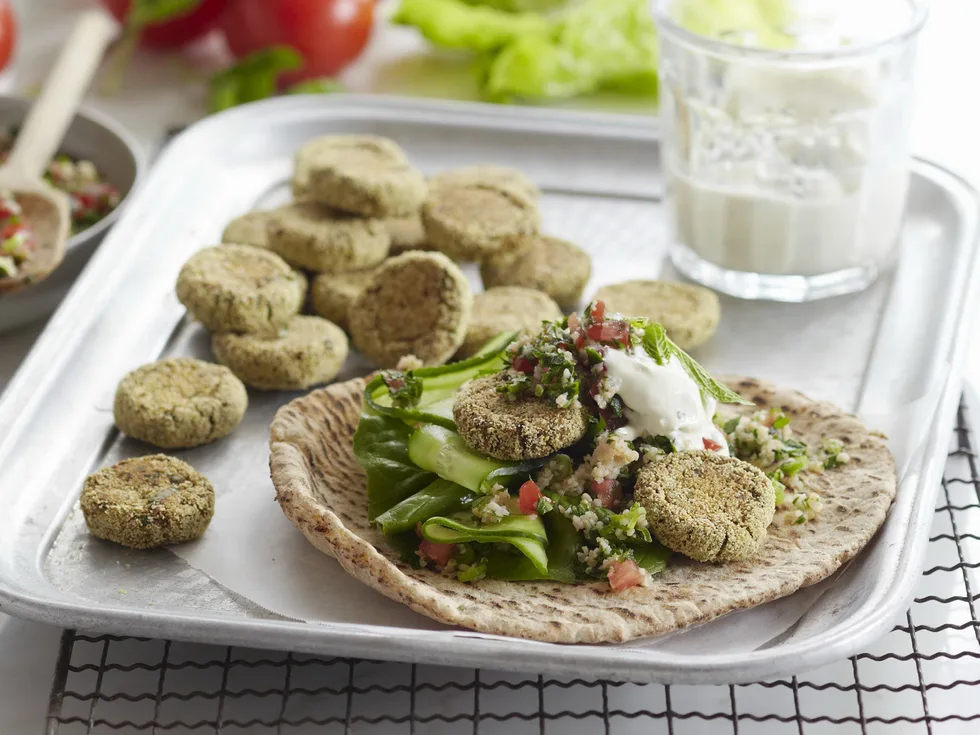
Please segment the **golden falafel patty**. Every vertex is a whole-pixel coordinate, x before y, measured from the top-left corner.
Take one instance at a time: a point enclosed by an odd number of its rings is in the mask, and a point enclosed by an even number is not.
[[[310,198],[337,209],[366,217],[395,217],[408,216],[418,211],[427,194],[427,184],[424,176],[410,165],[402,149],[391,140],[366,136],[336,136],[339,140],[323,144],[308,152],[304,165],[308,183],[304,189]]]
[[[517,331],[530,334],[540,331],[542,321],[560,320],[563,316],[561,309],[547,294],[529,288],[506,286],[491,289],[475,296],[471,321],[463,343],[456,355],[457,359],[464,359],[475,354],[490,340],[502,332]]]
[[[165,449],[196,447],[211,442],[228,434],[240,423],[247,409],[248,400],[245,386],[228,368],[191,358],[169,358],[145,365],[129,373],[120,382],[114,398],[114,416],[116,427],[128,436]]]
[[[331,149],[336,148],[355,147],[359,145],[374,145],[389,146],[393,142],[378,136],[368,135],[327,135],[312,139],[299,148],[294,155],[294,172],[291,182],[291,191],[294,199],[298,201],[310,198],[310,175],[312,164],[318,155]],[[396,144],[394,150],[400,150]]]
[[[178,459],[159,454],[150,456],[127,459],[98,471],[87,478],[81,494],[80,505],[89,530],[95,536],[133,549],[150,549],[194,540],[203,535],[213,517],[215,494],[210,481],[186,463]]]
[[[775,489],[765,473],[749,463],[708,452],[694,451],[673,453],[649,463],[639,470],[634,491],[636,500],[645,508],[650,529],[659,542],[674,551],[702,562],[727,561],[748,558],[757,552],[764,542],[775,512]]]
[[[568,241],[552,236],[534,237],[527,249],[513,255],[494,258],[484,263],[481,268],[481,277],[486,288],[502,286],[520,286],[540,290],[548,295],[564,308],[573,309],[577,307],[591,275],[591,258],[583,249]]]
[[[456,187],[436,187],[422,208],[422,219],[428,241],[432,246],[455,260],[484,262],[489,259],[522,251],[531,245],[533,236],[538,232],[540,217],[536,203],[516,190],[481,184],[469,184]]]
[[[369,269],[333,274],[319,274],[314,277],[311,286],[311,307],[315,314],[336,324],[346,331],[349,327],[348,312],[352,303],[371,280],[377,270],[377,266]]]
[[[402,356],[413,353],[427,366],[445,364],[461,345],[470,321],[473,297],[468,281],[457,265],[440,253],[410,251],[382,263],[348,310],[349,329],[354,344],[363,355],[380,367],[393,368]]]
[[[176,286],[177,297],[193,316],[211,332],[274,333],[303,307],[307,286],[306,276],[292,269],[282,258],[270,251],[245,245],[230,244],[202,249],[191,257],[181,269]]]
[[[503,375],[495,374],[474,380],[464,385],[457,395],[453,407],[453,415],[460,435],[473,450],[494,458],[504,460],[520,460],[542,458],[575,444],[585,436],[589,421],[588,413],[585,408],[577,405],[561,408],[548,401],[535,398],[520,398],[516,400],[497,390],[503,383]]]
[[[361,269],[378,264],[387,257],[391,240],[384,220],[357,217],[339,212],[311,201],[304,201],[281,207],[274,212],[269,222],[268,231],[268,247],[293,266],[319,272],[334,273]]]
[[[237,217],[229,222],[222,234],[221,243],[226,244],[237,244],[263,248],[268,248],[268,236],[267,231],[269,222],[272,216],[271,212],[264,210],[256,210]]]
[[[718,297],[713,291],[697,285],[655,280],[637,280],[601,287],[594,298],[605,302],[606,313],[617,313],[631,317],[645,317],[664,326],[669,336],[681,349],[690,350],[704,343],[713,336],[720,320],[721,309]]]
[[[536,201],[540,198],[541,192],[537,185],[522,172],[513,168],[490,164],[483,164],[463,167],[442,172],[429,178],[430,189],[441,187],[453,187],[477,184],[500,188],[509,188],[516,191],[531,200]]]
[[[395,255],[412,250],[430,250],[434,249],[428,244],[420,214],[417,213],[406,217],[390,218],[385,221],[391,240],[390,254]]]
[[[246,385],[263,390],[299,390],[330,381],[337,375],[348,355],[348,340],[342,329],[333,323],[320,317],[298,315],[293,317],[280,334],[274,337],[265,337],[253,335],[217,334],[212,337],[212,349],[217,360],[231,369]]]

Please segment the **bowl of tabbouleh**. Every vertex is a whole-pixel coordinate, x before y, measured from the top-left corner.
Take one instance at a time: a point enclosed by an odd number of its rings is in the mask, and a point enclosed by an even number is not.
[[[72,210],[72,233],[66,244],[65,260],[51,277],[23,291],[0,299],[0,333],[44,317],[52,311],[116,218],[128,195],[140,177],[143,168],[142,153],[138,144],[114,121],[92,111],[82,111],[77,114],[45,176],[51,185],[64,191],[70,199]],[[0,160],[4,159],[11,149],[18,130],[30,107],[31,101],[16,97],[0,97]],[[16,242],[9,243],[11,253],[5,254],[0,241],[0,266],[16,268],[18,257],[26,257]]]

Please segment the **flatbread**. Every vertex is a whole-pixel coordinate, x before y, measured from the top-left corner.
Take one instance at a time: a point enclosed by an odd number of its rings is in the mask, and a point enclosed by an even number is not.
[[[313,392],[279,409],[271,428],[271,468],[278,501],[287,516],[316,548],[335,558],[350,575],[392,599],[438,621],[488,633],[562,643],[620,642],[664,634],[774,600],[825,579],[861,551],[882,524],[897,490],[895,463],[883,440],[870,434],[860,421],[831,404],[813,401],[802,394],[749,378],[733,378],[726,382],[759,407],[777,406],[791,416],[794,435],[808,442],[818,443],[824,437],[841,439],[852,459],[849,464],[814,478],[811,484],[824,500],[820,514],[804,526],[789,525],[778,512],[761,553],[753,559],[721,564],[703,564],[674,558],[666,571],[653,579],[651,585],[613,594],[605,582],[581,582],[571,585],[547,582],[515,583],[488,579],[467,585],[445,575],[405,564],[368,522],[365,478],[351,447],[359,417],[365,380],[356,379]]]

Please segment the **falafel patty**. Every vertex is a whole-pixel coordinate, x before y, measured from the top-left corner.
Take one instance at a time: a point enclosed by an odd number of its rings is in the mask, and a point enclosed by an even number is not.
[[[268,225],[268,246],[292,266],[319,272],[340,272],[360,269],[376,265],[387,257],[390,245],[390,236],[383,220],[357,217],[339,212],[311,201],[303,201],[283,206],[274,211]]]
[[[522,251],[531,245],[533,236],[538,232],[540,217],[536,202],[514,189],[482,184],[468,184],[455,187],[435,187],[422,209],[422,219],[427,239],[432,246],[455,260],[484,262],[489,259]]]
[[[484,263],[481,268],[481,277],[486,288],[502,286],[522,286],[539,290],[547,294],[565,309],[576,309],[586,285],[591,277],[591,258],[583,249],[568,241],[552,236],[534,237],[528,248],[514,255],[495,258]]]
[[[511,188],[531,200],[536,201],[540,198],[541,192],[537,185],[522,172],[513,168],[490,164],[482,164],[463,167],[442,172],[429,178],[430,189],[446,186],[451,187],[479,184],[501,188]]]
[[[402,149],[391,140],[366,136],[336,136],[339,140],[323,144],[308,153],[304,164],[308,182],[305,188],[310,198],[336,209],[366,217],[395,217],[408,216],[418,211],[427,194],[427,184],[424,176],[410,165]]]
[[[763,544],[775,512],[775,491],[771,482],[761,470],[746,462],[708,452],[695,451],[673,453],[647,464],[639,470],[634,491],[636,500],[644,507],[651,532],[664,546],[693,559],[704,562],[740,560],[752,556]]]
[[[311,286],[311,307],[316,314],[347,330],[349,326],[348,313],[350,306],[370,281],[378,268],[374,268],[335,274],[318,274],[313,280]]]
[[[280,334],[270,338],[253,335],[217,334],[212,337],[212,349],[217,360],[231,369],[246,385],[263,390],[300,390],[331,381],[338,373],[348,356],[348,339],[341,328],[322,317],[297,315],[293,317]]]
[[[721,310],[718,295],[706,288],[690,284],[651,280],[637,280],[601,287],[594,298],[605,302],[607,313],[617,313],[632,317],[645,317],[664,326],[669,336],[681,349],[690,350],[706,342],[714,333],[720,320]]]
[[[318,154],[333,148],[353,147],[362,144],[369,145],[375,143],[386,145],[391,142],[386,139],[371,135],[327,135],[312,139],[299,148],[294,155],[294,172],[291,182],[291,190],[294,200],[298,201],[310,198],[310,176],[311,166]]]
[[[211,332],[274,333],[302,308],[305,298],[307,283],[305,276],[295,271],[275,253],[251,246],[231,244],[202,249],[191,257],[181,269],[176,286],[177,297],[188,311]]]
[[[114,416],[116,427],[128,436],[165,449],[196,447],[214,441],[232,432],[241,421],[247,409],[248,399],[245,386],[228,368],[192,358],[169,358],[145,365],[127,374],[119,383],[114,400]]]
[[[226,244],[233,244],[248,245],[261,248],[268,248],[268,239],[267,230],[272,213],[265,210],[256,210],[237,217],[229,222],[222,234],[221,243]]]
[[[385,221],[391,240],[390,254],[395,255],[412,250],[432,250],[431,246],[428,245],[420,214],[417,213],[406,217],[390,218]]]
[[[214,515],[215,494],[210,481],[186,463],[178,459],[159,454],[150,456],[127,459],[100,470],[86,478],[81,495],[80,505],[90,532],[93,536],[135,549],[150,549],[194,540],[203,535]]]
[[[473,297],[468,281],[457,265],[440,253],[411,251],[390,259],[381,265],[348,310],[349,329],[354,344],[363,355],[380,367],[393,368],[403,355],[414,354],[427,366],[445,364],[461,345],[470,321]]]
[[[521,460],[542,458],[574,444],[584,437],[589,423],[588,413],[584,407],[572,406],[562,409],[551,402],[535,398],[520,398],[516,400],[497,390],[503,380],[503,374],[495,374],[471,381],[458,392],[453,407],[453,415],[460,435],[471,448],[485,455],[502,460]]]
[[[534,334],[540,330],[542,321],[559,320],[564,316],[559,306],[545,293],[527,288],[512,286],[505,286],[491,289],[475,296],[471,321],[463,343],[456,355],[457,359],[464,359],[475,354],[490,340],[502,332],[515,331]]]

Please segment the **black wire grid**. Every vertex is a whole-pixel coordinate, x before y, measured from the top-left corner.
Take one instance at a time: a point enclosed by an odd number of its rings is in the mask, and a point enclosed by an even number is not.
[[[960,408],[932,531],[928,561],[915,602],[895,628],[872,649],[834,665],[791,678],[734,686],[668,686],[551,678],[489,671],[311,656],[65,632],[52,691],[47,731],[51,735],[118,732],[153,733],[469,733],[476,734],[675,733],[911,733],[980,734],[980,464],[964,408]]]

